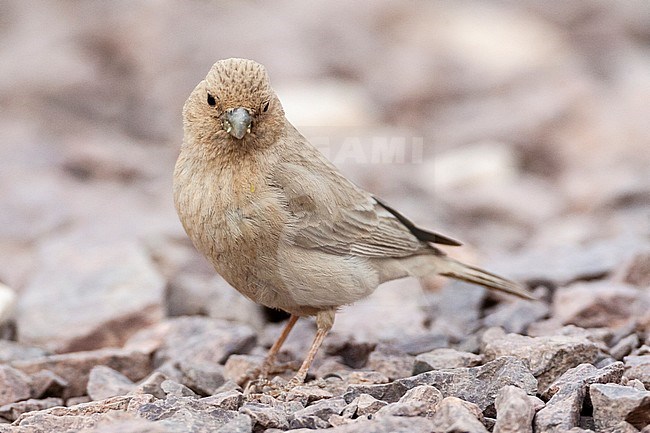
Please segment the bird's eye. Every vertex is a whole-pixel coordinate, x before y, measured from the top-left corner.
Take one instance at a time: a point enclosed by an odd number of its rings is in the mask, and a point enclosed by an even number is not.
[[[267,112],[270,104],[270,101],[266,101],[262,103],[261,108],[262,112]]]
[[[207,95],[207,102],[209,105],[214,107],[216,104],[216,98],[209,93]]]

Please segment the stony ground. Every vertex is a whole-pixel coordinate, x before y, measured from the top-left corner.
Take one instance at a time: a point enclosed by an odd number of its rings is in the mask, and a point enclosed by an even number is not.
[[[0,432],[263,432],[320,430],[336,432],[650,432],[650,410],[650,9],[645,2],[369,2],[144,2],[0,1],[0,390]],[[526,283],[540,300],[528,302],[495,295],[476,287],[439,279],[394,281],[379,288],[370,298],[341,310],[305,385],[289,392],[246,395],[236,382],[259,362],[281,330],[283,316],[251,304],[221,280],[187,242],[171,203],[171,173],[181,137],[180,106],[216,59],[232,56],[250,57],[266,64],[290,119],[349,176],[421,224],[466,242],[448,253]],[[288,368],[301,361],[316,330],[312,320],[300,320],[279,358]],[[289,369],[275,378],[278,387],[292,375]]]

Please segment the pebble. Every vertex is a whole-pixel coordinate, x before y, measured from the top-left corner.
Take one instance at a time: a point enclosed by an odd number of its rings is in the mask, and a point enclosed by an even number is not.
[[[417,355],[413,367],[413,374],[419,374],[430,370],[449,369],[465,367],[473,367],[479,365],[483,360],[483,356],[467,352],[463,352],[447,348],[442,348]]]
[[[483,352],[487,360],[503,356],[514,356],[524,361],[527,366],[539,382],[540,389],[544,389],[568,369],[583,363],[595,362],[599,353],[599,349],[593,342],[581,337],[566,336],[560,335],[545,337],[529,337],[516,334],[506,334],[498,328],[492,328],[484,333],[482,338],[484,347]]]
[[[624,421],[629,423],[634,427],[640,430],[649,425],[650,425],[650,391],[641,391],[631,387],[614,384],[596,384],[590,384],[589,390],[591,401],[593,408],[593,416],[596,428],[600,430],[605,430],[611,428]]]
[[[30,380],[29,376],[16,369],[6,365],[0,365],[0,405],[5,405],[30,398],[31,395]]]
[[[590,384],[595,383],[607,383],[620,381],[623,373],[623,366],[621,362],[599,369],[590,364],[583,364],[568,370],[559,378],[542,394],[542,398],[548,400],[544,408],[538,411],[535,417],[535,431],[562,432],[578,426],[582,406]]]
[[[534,400],[536,397],[529,396],[523,389],[510,385],[504,387],[499,390],[495,401],[495,406],[497,414],[493,433],[533,433],[533,420],[537,408]]]

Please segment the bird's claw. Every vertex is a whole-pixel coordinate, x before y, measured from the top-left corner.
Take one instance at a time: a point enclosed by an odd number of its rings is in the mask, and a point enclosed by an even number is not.
[[[244,390],[244,395],[260,394],[264,393],[265,389],[274,384],[265,377],[260,377],[253,380],[249,380]]]

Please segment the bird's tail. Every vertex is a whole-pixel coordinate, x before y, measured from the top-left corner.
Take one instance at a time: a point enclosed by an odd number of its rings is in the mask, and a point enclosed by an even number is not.
[[[483,270],[457,261],[451,258],[445,256],[441,257],[445,263],[440,267],[439,274],[445,276],[486,287],[486,288],[500,291],[526,299],[535,300],[536,298],[522,286],[519,284]]]

